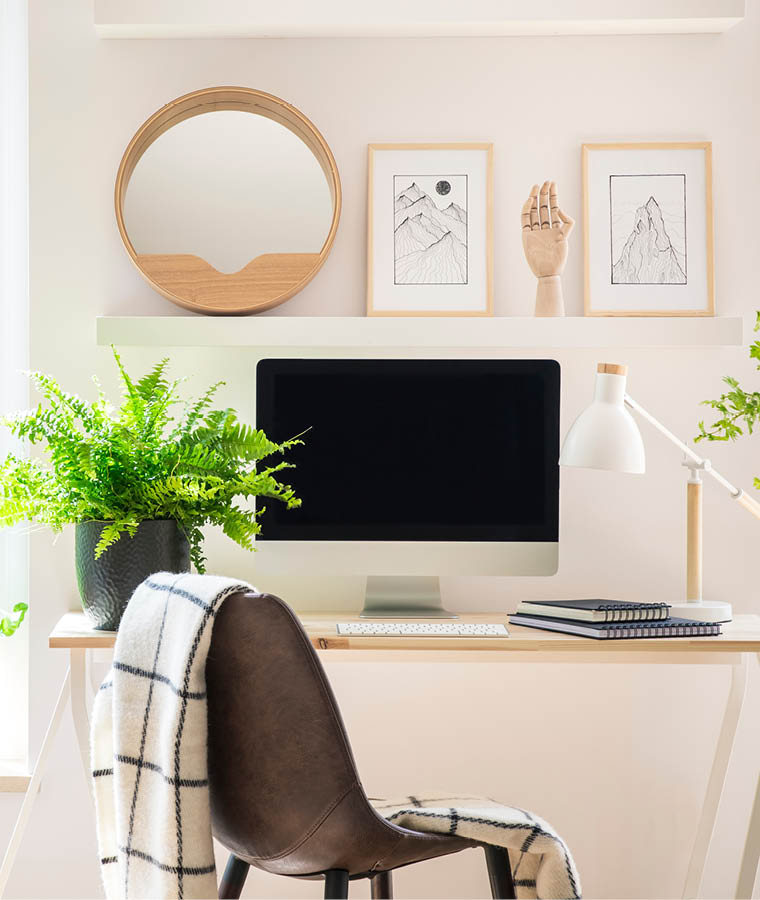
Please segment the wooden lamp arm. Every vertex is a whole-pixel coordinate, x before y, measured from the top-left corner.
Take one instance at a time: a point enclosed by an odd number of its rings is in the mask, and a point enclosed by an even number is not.
[[[740,492],[733,497],[737,502],[756,517],[760,520],[760,503],[741,489]]]

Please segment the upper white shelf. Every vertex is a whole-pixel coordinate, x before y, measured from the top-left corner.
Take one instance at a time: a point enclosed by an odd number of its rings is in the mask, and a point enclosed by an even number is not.
[[[395,348],[557,348],[678,347],[739,346],[743,339],[743,321],[740,317],[665,318],[661,317],[599,318],[570,317],[553,319],[511,317],[447,318],[290,317],[286,316],[218,317],[186,316],[140,317],[99,317],[96,321],[98,345],[175,347],[180,346],[283,348]]]
[[[381,3],[363,3],[356,0],[290,0],[275,4],[258,0],[153,0],[94,0],[95,28],[103,38],[333,37],[547,35],[685,33],[715,33],[725,31],[745,16],[745,0],[556,0],[385,0]]]

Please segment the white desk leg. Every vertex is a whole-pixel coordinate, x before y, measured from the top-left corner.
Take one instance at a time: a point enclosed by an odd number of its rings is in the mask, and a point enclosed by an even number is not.
[[[83,649],[70,649],[71,699],[72,715],[81,759],[84,771],[86,783],[89,787],[91,780],[91,770],[89,740],[90,732],[90,724],[87,703],[88,698],[87,683],[87,651]]]
[[[67,671],[46,732],[13,832],[0,869],[0,898],[4,895],[6,886],[38,793],[42,777],[46,768],[48,757],[67,702],[70,696],[71,672]]]
[[[92,655],[89,658],[88,672],[90,689],[92,694],[92,699],[96,696],[101,686],[101,682],[96,680],[96,667],[93,663]]]
[[[760,777],[757,785],[746,837],[735,895],[736,898],[752,898],[757,873],[758,863],[760,859]],[[760,655],[756,658],[760,663]]]
[[[708,851],[713,833],[738,724],[746,693],[749,654],[742,654],[741,662],[732,666],[731,684],[708,783],[685,883],[683,898],[698,898]]]

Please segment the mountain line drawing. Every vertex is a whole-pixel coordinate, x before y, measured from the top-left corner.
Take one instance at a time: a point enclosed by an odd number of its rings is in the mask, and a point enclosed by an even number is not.
[[[686,268],[686,254],[676,250],[666,228],[661,208],[654,196],[650,196],[646,203],[637,209],[633,228],[623,247],[619,259],[612,265],[612,284],[666,284],[675,285],[687,283]]]
[[[452,201],[442,208],[413,181],[394,197],[394,283],[399,284],[466,284],[468,276],[467,239],[467,211]]]

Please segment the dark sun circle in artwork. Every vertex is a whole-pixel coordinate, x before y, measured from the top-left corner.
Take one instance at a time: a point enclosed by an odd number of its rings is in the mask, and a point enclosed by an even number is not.
[[[436,191],[439,195],[444,196],[448,194],[451,189],[451,183],[445,180],[439,180],[436,185]]]

